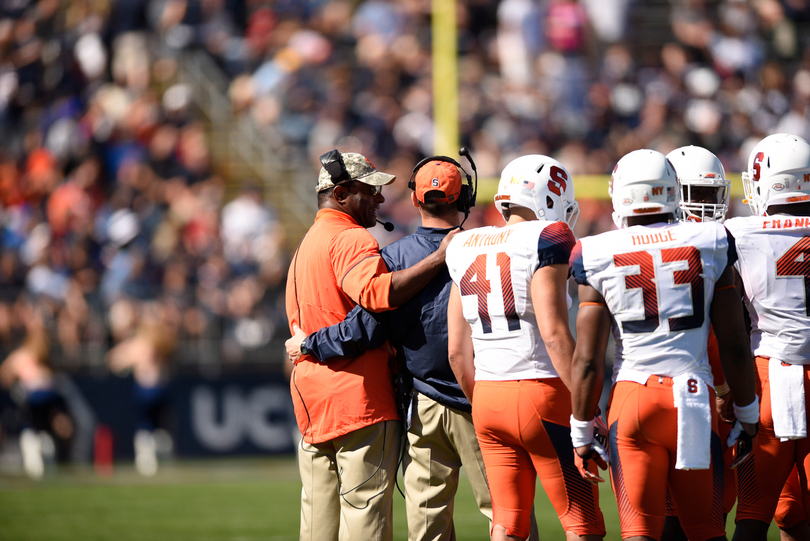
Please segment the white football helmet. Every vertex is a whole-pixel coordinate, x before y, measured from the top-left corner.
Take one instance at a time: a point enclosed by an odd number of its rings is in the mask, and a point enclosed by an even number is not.
[[[525,155],[510,162],[503,170],[494,202],[503,216],[506,203],[532,209],[539,220],[564,221],[573,228],[579,213],[578,203],[574,200],[574,187],[570,174],[560,162],[544,155]]]
[[[674,166],[681,188],[680,199],[681,221],[714,221],[723,222],[727,213],[730,190],[730,181],[726,178],[723,166],[718,158],[711,152],[704,148],[696,146],[683,146],[671,152],[666,156]]]
[[[767,215],[768,206],[810,201],[810,144],[800,137],[784,133],[767,136],[753,148],[748,161],[748,170],[742,176],[746,200],[754,215]]]
[[[664,214],[671,214],[675,221],[679,216],[679,197],[678,182],[675,169],[668,159],[662,153],[647,149],[632,151],[622,157],[616,165],[612,174],[609,189],[614,209],[613,216],[614,222],[618,228],[626,227],[628,217]]]

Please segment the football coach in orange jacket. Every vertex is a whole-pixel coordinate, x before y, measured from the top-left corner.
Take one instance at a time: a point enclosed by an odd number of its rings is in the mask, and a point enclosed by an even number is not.
[[[388,360],[388,346],[367,351],[356,359],[335,359],[324,365],[314,357],[305,355],[297,362],[291,377],[291,389],[297,422],[303,436],[298,452],[302,488],[300,538],[313,540],[368,539],[391,540],[393,535],[392,520],[393,491],[401,435]],[[443,266],[446,248],[454,233],[449,234],[438,250],[415,265],[404,270],[389,272],[380,254],[378,243],[366,229],[376,226],[377,211],[383,202],[382,187],[394,181],[395,176],[378,171],[363,155],[333,151],[322,155],[317,188],[319,209],[313,225],[300,243],[289,269],[286,294],[286,308],[291,332],[295,324],[307,333],[341,322],[357,304],[375,313],[395,308],[423,288]]]

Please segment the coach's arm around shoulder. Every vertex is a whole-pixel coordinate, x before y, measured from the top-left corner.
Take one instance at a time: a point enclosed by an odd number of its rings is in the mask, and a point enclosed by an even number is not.
[[[389,305],[398,306],[407,301],[427,285],[438,273],[445,263],[445,257],[447,246],[461,229],[454,229],[448,233],[442,241],[438,249],[411,267],[393,272],[389,294]]]
[[[464,317],[459,290],[457,284],[452,284],[447,311],[448,353],[449,364],[466,398],[472,403],[475,379],[474,356],[471,327]]]

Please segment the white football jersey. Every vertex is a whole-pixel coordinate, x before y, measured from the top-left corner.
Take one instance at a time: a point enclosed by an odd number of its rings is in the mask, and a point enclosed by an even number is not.
[[[577,283],[593,286],[604,298],[613,320],[613,332],[616,344],[613,381],[629,380],[643,383],[651,375],[674,377],[683,374],[692,373],[702,378],[708,385],[712,385],[713,379],[707,356],[707,347],[710,324],[709,312],[716,282],[725,269],[736,257],[733,240],[722,225],[716,222],[684,223],[629,227],[582,239],[573,249],[571,257],[572,272]]]
[[[531,299],[531,281],[534,274],[541,267],[554,264],[567,264],[575,239],[569,227],[564,222],[528,221],[502,227],[485,227],[459,233],[447,248],[446,261],[451,277],[460,290],[464,318],[471,324],[475,356],[475,379],[495,381],[559,377],[549,357],[539,332]]]
[[[810,364],[810,264],[810,218],[779,215],[765,217],[755,216],[731,219],[725,224],[736,240],[738,259],[736,266],[742,278],[745,290],[745,300],[751,319],[751,346],[754,355],[775,358],[791,364]]]

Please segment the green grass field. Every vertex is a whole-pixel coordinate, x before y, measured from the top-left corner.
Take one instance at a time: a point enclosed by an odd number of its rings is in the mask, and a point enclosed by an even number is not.
[[[298,531],[300,487],[295,459],[286,457],[270,459],[184,461],[165,466],[154,479],[142,479],[128,466],[117,466],[112,477],[99,477],[90,469],[61,470],[48,476],[41,482],[33,482],[23,477],[0,477],[0,541],[94,541],[98,540],[125,541],[288,541],[296,540]],[[487,522],[478,512],[468,484],[463,478],[456,500],[455,521],[458,540],[488,540]],[[563,532],[544,493],[539,487],[536,502],[537,517],[542,540],[564,540]],[[601,492],[602,508],[607,524],[608,540],[620,540],[617,507],[609,487],[603,484]],[[403,497],[395,495],[395,540],[407,540]],[[769,540],[779,540],[778,529],[772,525],[769,531]],[[733,521],[729,519],[729,532],[733,531]]]

